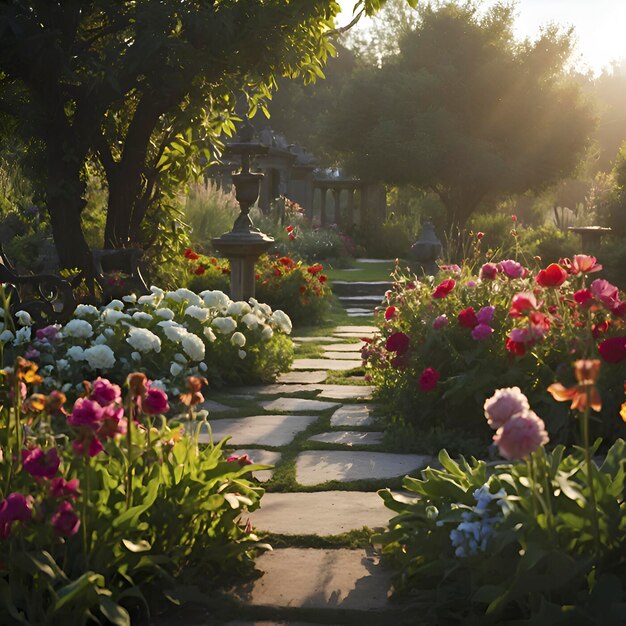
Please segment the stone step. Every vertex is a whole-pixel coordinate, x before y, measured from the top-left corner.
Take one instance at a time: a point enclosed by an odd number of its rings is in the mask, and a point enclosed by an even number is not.
[[[340,371],[353,369],[361,367],[362,363],[361,359],[357,360],[340,360],[324,359],[305,358],[301,359],[295,359],[292,365],[292,369],[297,370],[323,370]]]
[[[310,441],[348,446],[364,446],[379,445],[383,443],[383,432],[347,431],[333,431],[318,434],[309,438]]]
[[[352,281],[332,281],[332,287],[333,293],[338,296],[362,296],[383,294],[388,290],[392,288],[392,283],[387,281],[362,282]]]
[[[377,294],[375,295],[367,295],[345,296],[339,296],[339,300],[343,303],[348,303],[352,305],[361,304],[369,304],[380,305],[384,299],[384,295]]]

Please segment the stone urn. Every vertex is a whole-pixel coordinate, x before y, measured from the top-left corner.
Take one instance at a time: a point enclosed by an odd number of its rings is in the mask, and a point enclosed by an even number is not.
[[[422,227],[422,230],[418,239],[411,248],[411,256],[416,265],[416,269],[428,275],[432,275],[436,274],[438,269],[435,261],[442,255],[442,245],[435,232],[432,222],[425,222]]]

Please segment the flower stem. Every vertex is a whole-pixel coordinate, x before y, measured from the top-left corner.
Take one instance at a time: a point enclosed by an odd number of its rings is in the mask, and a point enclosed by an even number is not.
[[[590,391],[588,387],[587,391],[588,399],[586,408],[581,417],[581,425],[583,442],[585,454],[585,462],[586,466],[590,500],[589,505],[591,516],[592,531],[594,542],[594,549],[597,556],[600,550],[600,536],[598,515],[593,475],[592,462],[589,437]]]
[[[128,408],[127,439],[127,469],[126,492],[126,509],[128,510],[132,505],[133,473],[133,469],[131,456],[132,452],[132,430],[134,418],[133,404],[133,399],[129,397]]]

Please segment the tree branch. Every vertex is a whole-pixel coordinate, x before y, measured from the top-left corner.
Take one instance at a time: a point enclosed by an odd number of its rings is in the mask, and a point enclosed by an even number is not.
[[[355,17],[345,26],[341,27],[325,32],[323,36],[330,37],[334,37],[339,36],[343,34],[349,30],[357,24],[365,12],[365,8],[361,8]]]

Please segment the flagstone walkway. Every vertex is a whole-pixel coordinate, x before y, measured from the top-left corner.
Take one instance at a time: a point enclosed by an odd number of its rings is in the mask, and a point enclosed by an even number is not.
[[[415,615],[407,618],[398,606],[388,600],[392,576],[371,547],[349,548],[348,533],[362,537],[359,544],[366,547],[368,531],[385,527],[392,513],[385,508],[376,490],[390,485],[398,487],[400,477],[424,467],[432,460],[424,455],[387,453],[372,394],[372,388],[364,383],[361,371],[360,349],[363,337],[371,337],[376,329],[370,326],[339,326],[330,337],[293,337],[296,344],[317,344],[324,350],[322,359],[296,359],[293,370],[279,377],[276,384],[239,388],[208,403],[211,432],[202,431],[200,441],[231,439],[226,443],[238,454],[247,453],[254,462],[271,464],[276,467],[255,474],[267,489],[259,509],[249,517],[256,532],[278,547],[258,557],[256,567],[264,573],[258,579],[232,590],[234,621],[225,622],[231,626],[257,624],[393,624],[416,623]],[[348,384],[326,384],[329,372],[356,369]]]

